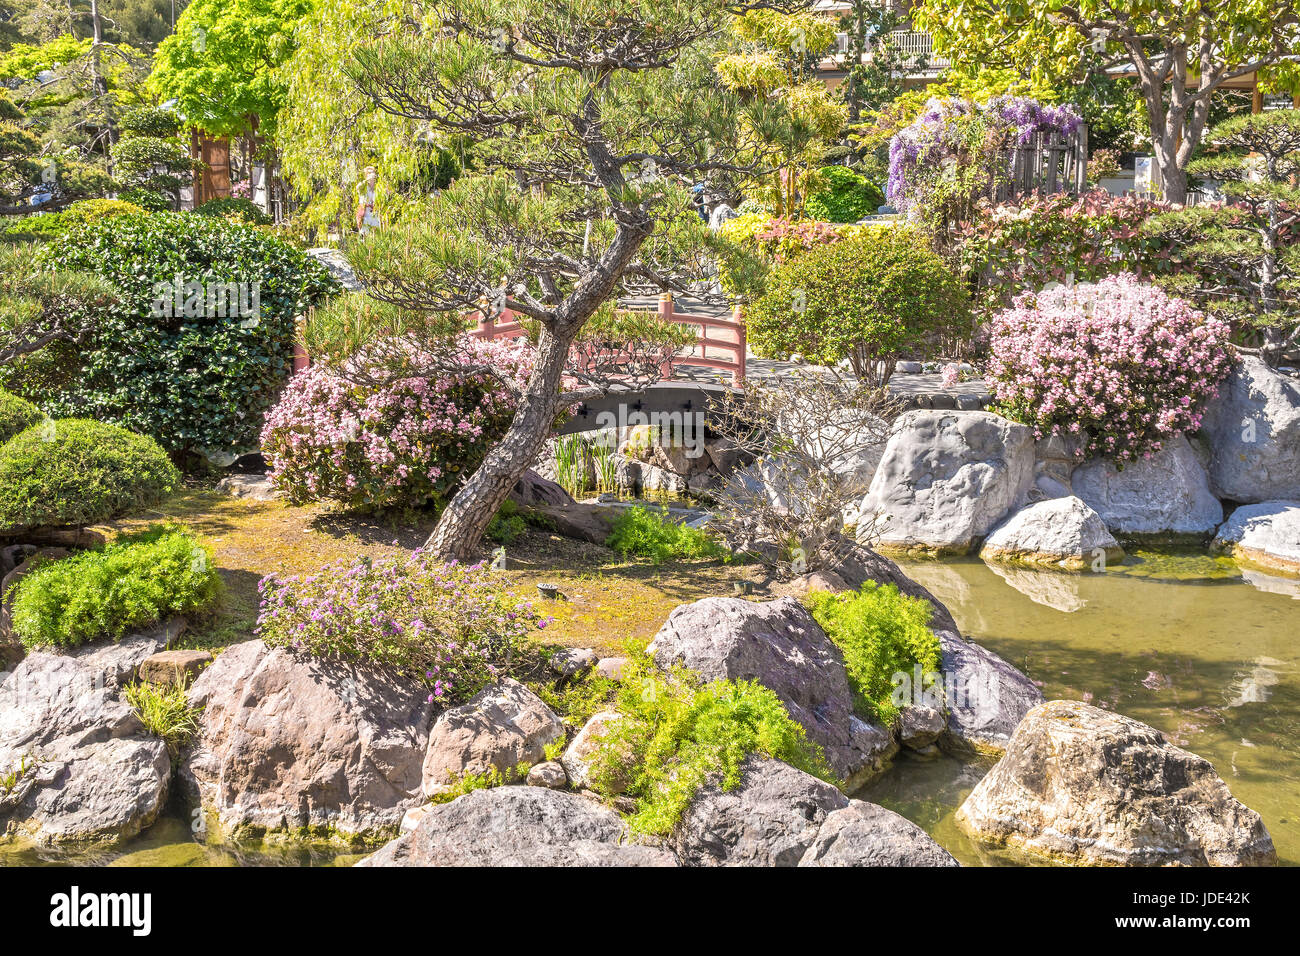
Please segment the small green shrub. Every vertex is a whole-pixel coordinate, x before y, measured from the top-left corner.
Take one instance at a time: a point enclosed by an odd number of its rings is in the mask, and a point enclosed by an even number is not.
[[[847,358],[858,380],[877,386],[886,382],[901,354],[923,350],[936,351],[971,334],[973,323],[968,296],[960,280],[913,230],[903,227],[862,228],[846,239],[809,249],[772,270],[764,294],[753,303],[746,317],[749,341],[758,355],[784,359],[795,353],[818,364],[834,365]]]
[[[0,447],[0,529],[14,530],[42,526],[82,526],[133,513],[157,503],[181,483],[179,472],[155,441],[111,425],[83,419],[70,419],[33,425]]]
[[[873,214],[884,204],[884,196],[880,189],[865,177],[845,166],[835,165],[818,170],[818,176],[824,185],[809,197],[805,205],[805,212],[813,218],[834,223],[851,223]]]
[[[189,704],[184,683],[163,687],[146,682],[134,682],[125,686],[123,690],[126,700],[149,732],[163,739],[173,759],[199,729],[198,716],[200,709]]]
[[[624,555],[636,555],[649,558],[657,564],[667,560],[676,560],[729,558],[731,554],[704,530],[678,524],[640,506],[636,506],[623,511],[616,520],[606,544]]]
[[[465,772],[454,780],[446,789],[436,793],[431,797],[429,802],[435,805],[448,803],[473,791],[517,784],[525,779],[530,768],[529,764],[521,762],[503,772],[494,766],[482,773]]]
[[[0,389],[0,446],[24,430],[43,421],[43,414],[35,405]]]
[[[519,512],[518,507],[513,500],[508,499],[501,507],[488,526],[485,532],[486,538],[503,546],[510,545],[527,531],[528,524],[523,516]]]
[[[592,671],[558,688],[550,681],[530,684],[530,688],[557,714],[566,718],[573,726],[581,726],[596,713],[609,708],[619,683]]]
[[[882,586],[867,580],[859,591],[836,594],[813,592],[807,601],[814,617],[843,654],[856,708],[861,715],[890,725],[899,711],[890,697],[895,685],[892,679],[898,673],[911,675],[916,665],[920,665],[923,673],[937,671],[940,665],[940,643],[928,625],[932,610],[929,601],[902,594],[894,584]]]
[[[209,553],[187,534],[167,525],[131,536],[100,551],[89,551],[44,564],[23,577],[13,589],[12,625],[15,633],[27,647],[49,646],[72,647],[100,639],[119,640],[124,634],[146,628],[174,614],[191,615],[211,608],[222,585]]]
[[[215,217],[251,225],[269,225],[274,221],[264,211],[249,199],[234,197],[232,198],[214,198],[203,203],[194,210],[196,214]]]
[[[665,675],[643,654],[628,660],[616,702],[622,719],[611,722],[600,739],[592,769],[591,788],[610,796],[623,792],[636,799],[637,808],[629,823],[638,832],[664,834],[673,830],[700,789],[714,778],[725,791],[740,784],[742,764],[749,755],[756,754],[783,761],[833,783],[833,777],[819,748],[807,741],[804,728],[792,719],[775,693],[757,682],[720,680],[701,685],[695,675],[681,668]]]

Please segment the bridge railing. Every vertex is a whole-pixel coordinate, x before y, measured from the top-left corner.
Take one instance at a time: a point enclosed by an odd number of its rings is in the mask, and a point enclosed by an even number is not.
[[[730,318],[677,311],[672,296],[667,294],[660,297],[657,314],[660,320],[699,327],[696,342],[671,359],[664,378],[671,377],[673,367],[688,366],[709,368],[729,373],[734,387],[744,387],[745,377],[746,336],[743,313],[740,307],[735,308]],[[513,338],[525,334],[525,330],[511,310],[506,309],[495,316],[481,313],[477,316],[474,334],[483,339]]]

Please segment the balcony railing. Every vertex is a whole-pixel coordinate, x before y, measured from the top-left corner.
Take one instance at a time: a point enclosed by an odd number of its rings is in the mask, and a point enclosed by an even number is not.
[[[936,71],[951,65],[947,57],[936,57],[933,53],[933,40],[929,32],[898,30],[888,34],[888,42],[896,48],[907,66],[919,66],[923,64],[927,71]]]
[[[910,75],[931,76],[951,64],[948,58],[934,56],[932,36],[924,31],[897,30],[887,34],[887,40],[898,52],[902,66]],[[822,65],[827,68],[833,63],[837,66],[842,65],[850,49],[849,34],[839,33],[829,59]]]

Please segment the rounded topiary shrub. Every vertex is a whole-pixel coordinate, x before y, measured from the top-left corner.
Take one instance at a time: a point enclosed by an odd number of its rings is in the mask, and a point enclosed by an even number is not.
[[[24,430],[44,420],[44,415],[35,405],[0,389],[0,446]]]
[[[79,526],[96,523],[138,511],[157,503],[180,484],[180,474],[159,445],[151,439],[101,422],[74,419],[42,422],[23,431],[0,448],[0,531],[13,531],[42,526]]]
[[[882,191],[864,176],[844,166],[835,165],[823,168],[816,173],[823,185],[806,200],[805,211],[812,217],[834,223],[852,223],[876,213],[885,200]]]
[[[515,415],[516,401],[494,376],[484,373],[402,378],[383,385],[360,385],[323,366],[314,366],[291,379],[278,405],[268,414],[260,441],[275,483],[294,502],[330,500],[364,512],[443,503],[482,460],[491,444],[502,436]],[[502,342],[467,341],[466,363],[494,367],[523,381],[530,352],[525,347]]]
[[[218,462],[255,448],[261,421],[291,373],[296,318],[337,286],[321,263],[257,228],[203,215],[160,213],[149,215],[123,215],[87,223],[53,238],[36,254],[39,263],[61,271],[78,271],[101,276],[118,290],[118,302],[99,310],[86,341],[53,363],[39,354],[0,371],[0,383],[30,398],[39,393],[42,408],[55,417],[94,417],[152,437],[170,451],[204,453]]]
[[[749,342],[759,356],[784,359],[796,353],[817,364],[833,365],[847,358],[859,379],[872,385],[887,382],[900,355],[928,348],[968,335],[974,326],[969,301],[963,285],[915,231],[900,227],[863,228],[845,239],[813,247],[780,265],[767,277],[767,291],[752,304],[746,318]]]
[[[1034,427],[1038,437],[1059,433],[1088,437],[1082,453],[1089,457],[1106,457],[1120,463],[1154,455],[1165,441],[1199,427],[1204,407],[1230,369],[1229,326],[1127,273],[1104,279],[1095,284],[1061,287],[1021,296],[1013,307],[996,314],[991,324],[989,379],[1001,414]]]

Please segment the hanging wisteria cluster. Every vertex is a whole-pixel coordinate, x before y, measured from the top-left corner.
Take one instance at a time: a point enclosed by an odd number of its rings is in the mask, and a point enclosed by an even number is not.
[[[923,112],[915,121],[892,138],[887,192],[889,201],[903,212],[917,201],[918,185],[957,159],[968,135],[963,120],[978,118],[995,131],[992,141],[1006,146],[1027,144],[1037,133],[1056,131],[1065,137],[1073,134],[1083,122],[1080,113],[1071,105],[1046,105],[1031,97],[998,96],[981,105],[957,98],[931,99]]]

